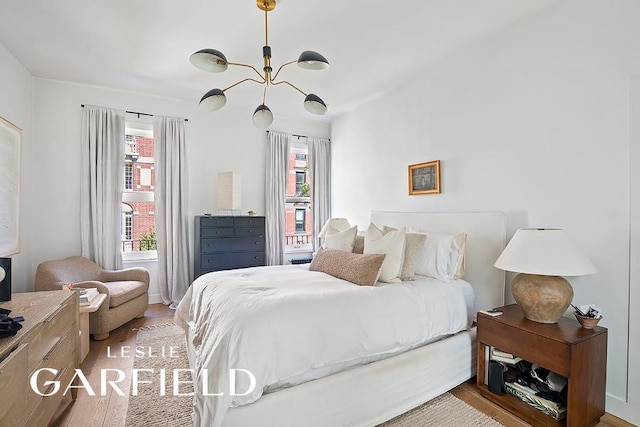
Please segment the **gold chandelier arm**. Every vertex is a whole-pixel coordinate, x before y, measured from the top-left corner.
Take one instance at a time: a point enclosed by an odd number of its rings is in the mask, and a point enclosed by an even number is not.
[[[304,92],[294,85],[287,81],[273,82],[272,80],[271,82],[274,86],[277,85],[282,84],[286,84],[293,88],[302,94],[302,95],[307,96],[308,94]]]
[[[250,65],[246,64],[239,63],[227,62],[228,65],[232,65],[239,66],[243,67],[250,68],[256,72],[260,77],[263,81],[261,82],[264,83],[266,82],[266,78],[254,67]]]
[[[252,81],[260,84],[264,84],[266,82],[264,81],[259,81],[255,79],[250,78],[246,78],[234,84],[223,89],[221,90],[224,92],[228,91],[227,90],[232,88],[244,82],[248,81]]]
[[[281,65],[276,72],[274,76],[270,79],[272,83],[277,77],[279,73],[285,66],[290,65],[297,62],[297,60],[293,60],[293,61],[288,62]]]

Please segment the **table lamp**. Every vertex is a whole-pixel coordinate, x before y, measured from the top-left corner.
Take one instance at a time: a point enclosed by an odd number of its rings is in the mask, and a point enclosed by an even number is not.
[[[7,301],[11,301],[11,258],[0,258],[0,302]]]
[[[573,297],[573,290],[569,282],[561,276],[576,276],[593,274],[597,272],[596,268],[571,240],[564,229],[519,229],[507,245],[493,266],[500,269],[520,273],[513,280],[511,286],[514,299],[521,307],[527,319],[541,323],[556,323],[570,305]]]

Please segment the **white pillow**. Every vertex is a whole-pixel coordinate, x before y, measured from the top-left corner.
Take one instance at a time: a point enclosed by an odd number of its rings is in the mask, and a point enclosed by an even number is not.
[[[372,223],[369,226],[365,235],[364,248],[364,254],[386,254],[380,274],[379,280],[383,282],[394,283],[402,282],[400,278],[404,259],[405,235],[405,230],[399,230],[391,231],[385,234]]]
[[[340,250],[348,252],[352,252],[354,243],[355,237],[357,233],[357,225],[343,231],[339,231],[332,227],[327,230],[327,233],[324,238],[324,242],[323,247],[326,249],[333,249]]]
[[[461,233],[457,234],[431,233],[425,233],[427,236],[425,243],[425,249],[420,260],[416,268],[416,274],[432,277],[447,282],[463,277],[464,273],[464,254],[467,234]]]

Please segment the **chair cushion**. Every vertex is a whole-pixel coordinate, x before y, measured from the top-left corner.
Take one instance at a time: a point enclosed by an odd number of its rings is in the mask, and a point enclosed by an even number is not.
[[[147,288],[144,282],[138,281],[115,281],[113,282],[105,282],[105,285],[109,287],[110,293],[110,302],[109,307],[116,307],[129,301],[147,292]]]

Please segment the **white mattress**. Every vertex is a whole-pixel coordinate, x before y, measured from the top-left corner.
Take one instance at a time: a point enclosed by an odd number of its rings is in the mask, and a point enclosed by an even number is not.
[[[176,312],[176,322],[189,329],[195,351],[196,425],[220,425],[229,407],[248,404],[258,399],[263,393],[294,385],[403,352],[467,328],[473,309],[473,290],[467,282],[445,283],[426,277],[400,284],[379,284],[375,287],[360,287],[325,274],[307,271],[307,266],[276,266],[210,273],[195,280]],[[255,376],[257,385],[253,391],[242,396],[228,396],[231,368],[247,369]],[[236,385],[240,393],[249,389],[249,378],[245,375],[235,375]],[[225,392],[223,396],[205,397],[201,392],[204,382],[208,382],[209,392]]]

